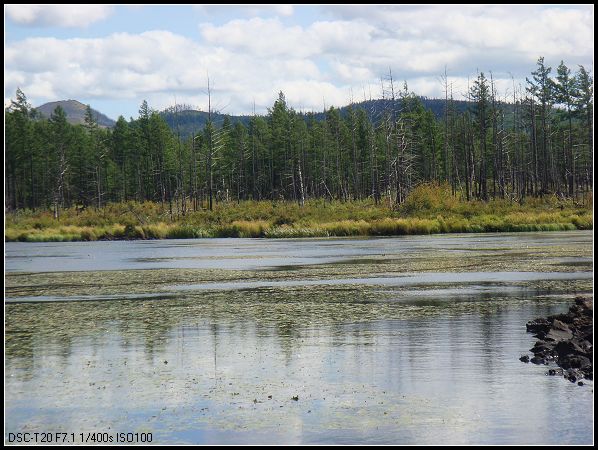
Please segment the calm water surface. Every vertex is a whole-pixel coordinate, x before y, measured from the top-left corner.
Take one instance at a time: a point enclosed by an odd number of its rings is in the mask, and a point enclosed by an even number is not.
[[[551,272],[518,272],[412,273],[378,276],[375,257],[416,258],[442,251],[460,254],[482,250],[501,256],[506,251],[554,247],[579,248],[582,256],[592,244],[591,232],[439,236],[369,239],[252,240],[248,239],[40,244],[6,243],[6,273],[176,268],[270,270],[359,261],[365,269],[361,278],[270,282],[173,285],[170,293],[142,297],[111,296],[61,297],[12,299],[5,306],[5,440],[8,432],[152,432],[154,443],[210,443],[463,444],[593,444],[593,382],[580,387],[558,377],[545,376],[546,367],[522,363],[517,359],[533,346],[535,339],[524,331],[527,320],[568,310],[573,294],[583,292],[592,276],[591,257],[570,255],[554,259],[564,270]]]

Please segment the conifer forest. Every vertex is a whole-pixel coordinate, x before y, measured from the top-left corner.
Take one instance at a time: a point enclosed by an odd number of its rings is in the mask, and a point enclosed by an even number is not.
[[[492,74],[481,72],[471,81],[468,91],[457,98],[445,75],[442,79],[445,95],[441,114],[435,114],[423,105],[422,98],[408,88],[407,82],[398,83],[390,73],[381,83],[382,101],[355,103],[341,109],[332,106],[320,114],[297,112],[286,100],[282,91],[266,115],[254,115],[245,123],[218,114],[209,107],[207,122],[189,135],[182,134],[176,119],[185,112],[180,104],[169,109],[175,125],[169,127],[163,115],[142,101],[137,119],[119,117],[114,128],[99,127],[89,107],[83,125],[71,125],[61,107],[56,108],[48,121],[40,118],[20,89],[5,112],[5,204],[8,211],[23,209],[51,209],[57,218],[63,208],[102,207],[110,202],[143,201],[159,202],[183,215],[189,210],[212,209],[214,203],[247,200],[287,200],[301,204],[312,198],[348,201],[368,198],[398,207],[417,184],[434,181],[449,184],[453,193],[467,200],[507,199],[518,202],[527,197],[551,195],[577,200],[592,190],[593,130],[593,77],[582,65],[573,70],[562,63],[554,70],[540,57],[524,86],[513,85],[507,92],[498,92]]]

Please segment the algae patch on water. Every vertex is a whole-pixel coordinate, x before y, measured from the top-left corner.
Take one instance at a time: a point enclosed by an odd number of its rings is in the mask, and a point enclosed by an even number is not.
[[[381,253],[364,257],[346,258],[333,262],[269,267],[265,266],[257,270],[207,269],[180,268],[166,269],[99,270],[72,272],[9,272],[5,274],[5,293],[8,298],[35,297],[70,298],[88,296],[132,296],[144,294],[172,294],[170,287],[175,286],[238,282],[243,283],[292,281],[296,284],[304,280],[308,281],[344,279],[348,280],[369,277],[391,277],[409,273],[444,272],[448,273],[485,272],[572,272],[592,270],[590,265],[579,264],[591,257],[591,246],[584,246],[577,243],[522,247],[506,239],[504,248],[494,248],[489,252],[484,248],[465,247],[468,251],[459,251],[449,248],[386,255]]]

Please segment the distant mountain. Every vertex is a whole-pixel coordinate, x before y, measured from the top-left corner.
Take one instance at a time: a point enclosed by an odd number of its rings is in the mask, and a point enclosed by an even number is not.
[[[205,126],[208,120],[208,113],[203,111],[188,109],[175,112],[173,108],[169,108],[159,113],[174,133],[180,132],[181,138],[186,139],[201,132]],[[241,115],[237,116],[233,116],[212,112],[212,121],[217,127],[221,126],[224,121],[225,117],[228,117],[232,125],[239,122],[247,126],[252,116],[247,116]]]
[[[76,100],[68,100],[64,101],[59,101],[46,103],[34,109],[38,111],[44,118],[50,118],[56,107],[61,106],[65,112],[67,117],[67,121],[72,124],[83,124],[84,122],[86,108],[87,106]],[[115,125],[115,121],[96,110],[92,108],[92,113],[96,121],[100,127],[110,128]]]
[[[180,132],[181,138],[185,140],[202,131],[208,120],[208,112],[190,109],[192,107],[183,107],[183,110],[177,111],[173,108],[169,108],[159,113],[174,133]],[[68,122],[75,124],[84,124],[86,105],[74,100],[67,100],[47,103],[35,108],[44,118],[49,118],[58,104],[66,111]],[[399,112],[401,108],[401,100],[376,99],[356,103],[351,106],[356,110],[363,109],[372,122],[377,123],[386,111],[394,111]],[[212,120],[217,127],[222,125],[227,116],[233,126],[238,121],[247,127],[251,119],[251,115],[229,115],[213,112]],[[438,119],[442,119],[444,113],[445,99],[429,99],[425,97],[419,97],[425,108],[431,110]],[[115,121],[96,110],[92,109],[94,116],[100,126],[110,128],[115,125]],[[459,114],[463,112],[473,105],[469,102],[461,100],[454,100],[454,107]],[[317,120],[324,120],[326,112],[317,112],[312,115]],[[348,114],[349,106],[343,106],[339,108],[341,116]],[[512,110],[512,105],[505,104],[501,106],[507,111]]]
[[[386,111],[394,111],[397,113],[401,112],[402,104],[400,99],[393,100],[387,99],[373,99],[352,104],[353,110],[363,110],[367,113],[368,117],[372,122],[377,123],[379,119],[383,116]],[[425,109],[431,110],[437,119],[441,119],[444,115],[445,107],[445,99],[431,99],[424,97],[419,97]],[[466,101],[454,100],[453,103],[455,109],[458,113],[462,113],[471,105]],[[348,113],[350,106],[348,105],[339,108],[341,116],[345,116]],[[325,118],[325,112],[315,113],[315,119],[322,120]]]
[[[193,134],[201,132],[208,120],[208,113],[203,111],[188,109],[180,110],[176,112],[172,107],[160,112],[160,114],[176,135],[178,129],[183,140],[187,139]],[[376,99],[353,104],[354,110],[361,109],[365,110],[370,120],[375,123],[381,118],[385,111],[394,110],[398,112],[401,108],[401,100]],[[423,97],[419,97],[425,108],[431,110],[438,120],[444,116],[445,100],[441,99],[430,99]],[[242,115],[236,116],[216,113],[212,113],[212,120],[217,127],[222,125],[225,117],[228,117],[232,124],[239,122],[247,126],[251,118],[249,115]],[[467,101],[454,100],[454,108],[459,112],[465,111],[469,105]],[[325,119],[326,112],[318,112],[313,114],[314,118],[319,121]],[[343,106],[339,108],[341,116],[345,116],[348,112],[350,106]]]

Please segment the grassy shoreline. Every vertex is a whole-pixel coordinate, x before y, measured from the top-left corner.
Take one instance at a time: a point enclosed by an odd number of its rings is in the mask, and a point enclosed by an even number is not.
[[[506,232],[584,230],[593,229],[593,214],[591,198],[585,199],[585,205],[553,197],[527,199],[522,204],[506,200],[476,201],[464,201],[452,195],[446,186],[423,185],[415,189],[400,208],[394,210],[384,201],[376,205],[371,199],[345,202],[316,199],[307,201],[303,207],[293,202],[249,201],[218,203],[213,210],[188,211],[185,215],[172,211],[168,204],[127,202],[110,204],[101,209],[91,208],[80,211],[75,208],[62,210],[60,219],[54,219],[50,211],[19,211],[5,215],[5,241],[47,242],[52,241],[75,241],[231,237],[254,238],[278,238],[364,236],[386,236],[449,233]]]

